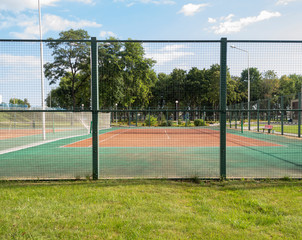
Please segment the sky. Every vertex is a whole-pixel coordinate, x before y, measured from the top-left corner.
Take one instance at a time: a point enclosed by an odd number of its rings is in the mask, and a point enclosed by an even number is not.
[[[155,40],[215,40],[224,37],[231,39],[302,40],[302,31],[300,25],[302,18],[301,12],[302,6],[302,0],[188,0],[79,0],[40,0],[42,8],[42,20],[43,38],[57,38],[59,32],[73,28],[81,28],[87,30],[90,35],[99,39],[105,39],[110,36],[114,36],[120,39]],[[39,39],[38,16],[38,0],[0,0],[0,35],[2,39]]]
[[[85,29],[91,37],[95,37],[99,40],[104,40],[112,36],[122,40],[130,39],[141,40],[220,40],[223,36],[230,40],[302,40],[302,30],[301,26],[302,18],[302,0],[187,0],[52,0],[40,0],[41,4],[43,39],[52,38],[57,39],[61,31],[72,29]],[[8,102],[10,98],[27,98],[32,105],[41,107],[40,52],[39,43],[20,43],[0,42],[0,94],[4,102]],[[235,43],[237,48],[228,48],[228,66],[232,75],[240,76],[241,71],[249,66],[258,68],[260,72],[274,70],[279,75],[295,73],[302,74],[302,44],[296,44],[286,45]],[[194,66],[201,68],[209,68],[211,64],[219,63],[220,43],[211,43],[198,45],[182,43],[160,44],[145,43],[144,46],[146,57],[156,60],[155,71],[169,73],[175,68],[188,70]],[[0,0],[0,39],[39,39],[39,23],[38,0]],[[44,63],[52,61],[51,54],[44,48]],[[44,91],[46,96],[54,86],[50,86],[45,78],[45,84]]]

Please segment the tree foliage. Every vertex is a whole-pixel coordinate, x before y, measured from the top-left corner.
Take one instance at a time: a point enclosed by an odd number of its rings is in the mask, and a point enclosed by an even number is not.
[[[53,50],[52,54],[54,61],[44,64],[44,69],[45,76],[49,81],[50,85],[56,83],[60,80],[64,80],[66,84],[64,86],[64,91],[71,99],[71,105],[74,110],[81,102],[76,98],[76,94],[79,92],[81,87],[89,82],[90,76],[90,61],[89,46],[88,42],[74,41],[70,42],[69,40],[89,40],[89,36],[87,32],[83,30],[72,30],[60,32],[59,36],[58,41],[51,41],[47,43],[48,47]]]
[[[27,98],[24,99],[24,100],[16,98],[11,98],[9,101],[10,104],[26,105],[27,105],[29,109],[31,107],[30,103],[29,103]]]
[[[146,56],[142,43],[134,41],[121,41],[112,37],[98,46],[99,86],[100,108],[113,108],[117,106],[128,109],[152,107],[157,108],[174,108],[177,101],[179,108],[194,108],[206,106],[217,109],[220,101],[220,64],[215,64],[207,68],[200,69],[196,67],[186,70],[176,67],[169,73],[155,73],[154,68],[156,62]],[[89,41],[89,34],[83,30],[71,30],[59,33],[59,41],[51,41],[46,44],[52,50],[53,62],[49,62],[44,65],[45,75],[51,85],[56,83],[56,88],[52,89],[46,100],[48,106],[72,109],[90,106],[91,90],[90,54]],[[269,70],[261,73],[257,68],[251,66],[249,70],[251,101],[268,98],[277,103],[280,95],[289,95],[293,96],[302,89],[302,76],[296,74],[284,75],[279,78],[275,71]],[[239,76],[231,76],[227,70],[227,104],[239,103],[248,100],[248,69],[244,69]],[[82,40],[76,42],[68,40]]]

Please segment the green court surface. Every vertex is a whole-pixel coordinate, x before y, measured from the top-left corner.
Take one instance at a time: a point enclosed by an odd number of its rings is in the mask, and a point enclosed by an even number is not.
[[[100,178],[190,178],[194,177],[209,178],[219,178],[219,157],[220,147],[166,147],[99,147],[99,160]],[[84,178],[92,177],[92,147],[67,148],[66,145],[90,138],[92,135],[79,132],[78,136],[70,136],[60,132],[55,134],[49,142],[41,144],[40,136],[30,136],[19,138],[0,140],[1,150],[6,150],[14,146],[13,142],[24,143],[38,141],[38,145],[24,148],[0,154],[0,179],[51,179]],[[277,135],[249,132],[242,133],[231,129],[228,133],[281,145],[272,147],[264,146],[245,146],[227,147],[227,177],[242,178],[280,178],[285,177],[302,178],[302,139]],[[99,131],[103,134],[114,129]]]

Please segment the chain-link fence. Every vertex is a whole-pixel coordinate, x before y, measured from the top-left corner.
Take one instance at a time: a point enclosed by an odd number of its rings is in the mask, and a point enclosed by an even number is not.
[[[266,42],[228,41],[224,38],[219,41],[123,41],[115,40],[97,41],[93,38],[81,40],[42,40],[43,55],[41,55],[41,42],[33,40],[0,40],[0,133],[0,179],[131,178],[233,178],[302,177],[302,166],[300,140],[300,109],[298,92],[302,85],[301,70],[301,60],[302,42]]]

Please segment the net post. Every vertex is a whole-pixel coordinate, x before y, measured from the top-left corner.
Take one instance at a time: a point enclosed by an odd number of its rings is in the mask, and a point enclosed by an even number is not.
[[[226,176],[226,94],[227,86],[226,82],[227,72],[227,38],[221,38],[220,47],[220,178],[225,180]]]
[[[299,92],[298,95],[298,136],[300,139],[301,135],[301,92]]]
[[[281,135],[284,135],[284,110],[283,112],[284,106],[284,96],[281,96]]]
[[[99,164],[98,157],[99,151],[98,126],[98,122],[99,100],[99,96],[98,65],[98,48],[97,46],[98,44],[95,37],[92,37],[91,40],[91,63],[92,81],[91,83],[92,87],[92,93],[91,91],[92,97],[92,132],[93,148],[92,146],[93,154],[92,152],[93,158],[93,180],[97,180],[99,177]]]

